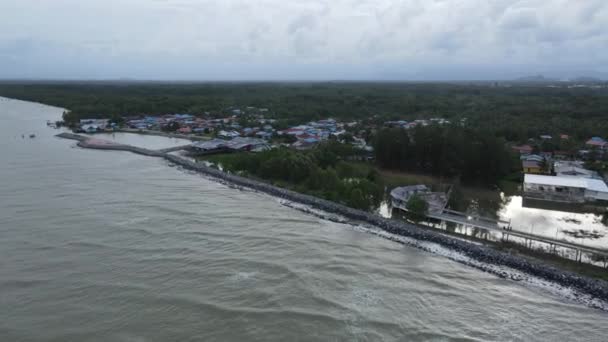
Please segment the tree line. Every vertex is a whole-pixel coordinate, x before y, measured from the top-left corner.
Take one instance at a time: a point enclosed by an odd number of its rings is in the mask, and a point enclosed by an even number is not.
[[[481,131],[454,125],[431,125],[429,126],[419,126],[409,130],[390,128],[384,129],[377,132],[374,139],[374,147],[376,162],[383,168],[402,171],[426,173],[448,178],[457,177],[465,182],[491,185],[519,168],[518,160],[508,148],[504,140],[493,135]]]
[[[279,148],[257,153],[244,153],[210,156],[209,160],[218,164],[225,170],[241,173],[273,182],[277,185],[337,202],[359,209],[367,210],[377,207],[384,197],[384,187],[374,167],[362,165],[356,165],[344,160],[354,152],[348,146],[332,141],[328,141],[309,151],[296,151],[286,148]]]
[[[216,115],[229,114],[229,108],[253,106],[270,110],[268,115],[285,121],[289,125],[330,117],[343,120],[360,120],[377,125],[389,120],[402,119],[409,120],[439,116],[456,121],[466,117],[468,125],[515,142],[521,142],[542,134],[569,134],[578,139],[585,139],[593,135],[608,136],[608,88],[593,89],[585,88],[552,88],[544,84],[501,86],[496,87],[489,84],[453,83],[383,83],[379,82],[269,83],[122,83],[100,82],[78,83],[74,82],[54,83],[6,83],[0,83],[0,95],[59,106],[70,110],[71,119],[147,114],[186,113],[201,115],[206,112]]]

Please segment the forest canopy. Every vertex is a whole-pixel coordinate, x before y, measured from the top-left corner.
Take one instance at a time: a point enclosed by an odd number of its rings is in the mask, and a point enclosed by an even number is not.
[[[312,83],[152,83],[137,82],[125,83],[98,82],[80,83],[74,82],[30,83],[0,82],[0,96],[44,103],[69,109],[75,118],[94,117],[113,117],[127,115],[181,113],[200,115],[207,112],[219,115],[231,108],[250,106],[269,109],[269,116],[287,120],[289,124],[299,124],[307,121],[331,117],[343,120],[364,120],[377,124],[390,120],[402,119],[406,120],[439,117],[455,120],[466,118],[468,127],[476,128],[511,141],[521,141],[543,134],[556,135],[566,133],[577,139],[585,139],[591,136],[608,136],[608,88],[597,89],[568,87],[564,84],[559,87],[550,87],[546,84],[497,85],[493,83],[466,84],[462,83],[386,83],[362,82],[358,83],[338,82]]]

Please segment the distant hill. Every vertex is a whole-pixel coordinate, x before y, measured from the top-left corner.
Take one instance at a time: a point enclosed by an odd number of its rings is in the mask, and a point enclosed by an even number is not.
[[[595,83],[602,82],[602,79],[594,77],[584,76],[578,76],[580,77],[571,78],[570,81],[572,82],[591,83]]]
[[[517,78],[516,81],[525,82],[550,82],[557,81],[557,79],[549,78],[546,77],[540,74],[536,75],[528,76]]]

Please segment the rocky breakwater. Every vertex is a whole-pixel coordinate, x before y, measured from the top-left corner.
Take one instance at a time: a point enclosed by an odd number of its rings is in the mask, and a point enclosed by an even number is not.
[[[106,140],[88,137],[70,133],[62,133],[55,136],[62,138],[74,140],[78,141],[77,145],[84,148],[104,150],[127,151],[142,155],[149,156],[158,157],[162,157],[166,154],[164,152],[151,150],[137,147],[129,145],[119,144]]]
[[[108,150],[121,150],[149,156],[161,157],[186,169],[192,170],[235,185],[252,189],[291,201],[307,205],[320,210],[341,215],[349,219],[366,223],[380,228],[389,233],[429,242],[435,243],[469,258],[470,262],[459,260],[459,261],[506,278],[511,277],[507,272],[491,267],[481,267],[478,262],[508,267],[563,286],[573,288],[592,297],[608,302],[608,283],[600,280],[590,278],[549,266],[539,261],[529,259],[497,250],[489,246],[475,244],[405,222],[384,218],[368,212],[351,208],[341,204],[277,187],[270,184],[252,179],[231,174],[167,153],[139,148],[127,145],[120,145],[109,142],[103,143],[97,140],[67,133],[63,133],[57,136],[64,138],[78,140],[81,147]]]

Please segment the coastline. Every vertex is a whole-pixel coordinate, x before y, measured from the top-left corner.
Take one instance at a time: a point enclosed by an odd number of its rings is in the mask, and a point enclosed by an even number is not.
[[[91,139],[76,134],[66,133],[59,133],[57,137],[78,141],[78,146],[85,148],[106,150],[127,151],[142,155],[163,158],[186,169],[194,171],[230,184],[263,192],[278,198],[306,205],[327,212],[340,215],[350,220],[360,221],[378,228],[389,233],[421,241],[436,243],[443,247],[461,254],[475,261],[500,266],[505,266],[560,285],[576,289],[589,296],[608,302],[608,282],[584,276],[548,265],[540,261],[532,260],[498,250],[490,246],[477,244],[419,227],[410,223],[397,221],[381,217],[375,214],[351,208],[337,203],[277,187],[273,185],[248,178],[234,175],[164,152],[118,144],[100,144]],[[509,278],[509,274],[492,267],[480,269],[503,278]],[[473,263],[463,262],[471,266],[480,268]]]

